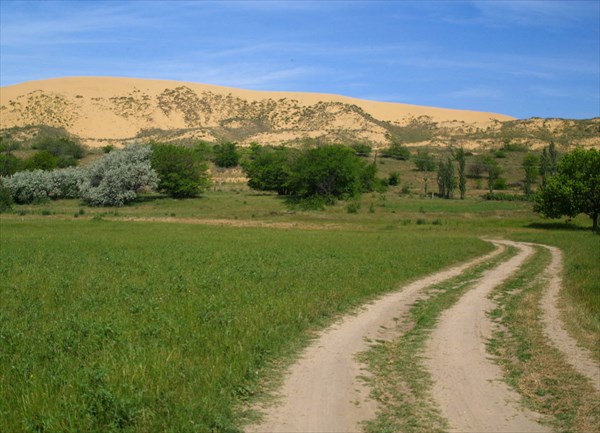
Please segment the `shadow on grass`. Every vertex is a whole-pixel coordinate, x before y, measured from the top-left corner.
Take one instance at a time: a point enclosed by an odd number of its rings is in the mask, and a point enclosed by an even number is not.
[[[587,227],[573,224],[568,222],[535,222],[526,225],[526,227],[530,228],[546,230],[556,230],[579,231],[592,231],[591,226]]]

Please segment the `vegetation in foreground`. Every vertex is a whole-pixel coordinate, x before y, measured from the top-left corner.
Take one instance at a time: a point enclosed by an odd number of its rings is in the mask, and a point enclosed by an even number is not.
[[[323,231],[220,228],[181,224],[159,224],[77,220],[3,219],[0,278],[3,307],[0,318],[1,366],[0,431],[234,431],[237,417],[232,411],[233,404],[256,393],[266,366],[305,343],[308,331],[372,297],[393,288],[400,283],[489,250],[489,245],[465,235],[419,230],[418,237],[413,231]]]
[[[600,315],[598,297],[597,238],[586,229],[585,217],[566,224],[548,224],[532,213],[530,203],[484,201],[479,199],[451,200],[409,198],[399,185],[383,193],[363,194],[356,213],[349,213],[342,202],[319,212],[290,211],[276,194],[257,193],[239,185],[227,185],[194,199],[180,200],[159,196],[142,196],[123,208],[84,208],[79,200],[57,200],[41,204],[15,205],[13,212],[1,216],[0,295],[4,302],[0,317],[0,360],[1,366],[0,431],[235,431],[240,415],[233,406],[261,392],[261,381],[274,363],[296,352],[308,339],[309,331],[329,322],[332,317],[410,279],[490,249],[477,236],[505,236],[559,246],[565,253],[566,304],[576,311],[568,316],[589,348],[598,347]],[[288,228],[292,230],[243,228],[253,224]],[[180,224],[148,223],[148,219],[166,219]],[[214,223],[241,227],[214,227],[191,223]],[[584,326],[576,325],[579,317],[587,318]],[[142,222],[126,222],[129,217]]]
[[[496,360],[504,369],[507,382],[523,396],[525,404],[537,412],[548,416],[550,422],[557,431],[590,432],[596,430],[600,424],[600,399],[590,383],[570,366],[562,353],[548,344],[540,318],[540,301],[544,287],[544,281],[540,279],[540,275],[549,263],[549,251],[539,247],[537,252],[522,269],[493,294],[498,306],[490,315],[502,326],[497,329],[489,343],[489,351],[496,356]]]

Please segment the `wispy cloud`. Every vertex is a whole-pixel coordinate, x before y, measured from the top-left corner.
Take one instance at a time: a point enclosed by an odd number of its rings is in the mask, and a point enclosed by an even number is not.
[[[474,87],[470,88],[465,88],[450,92],[443,96],[455,99],[481,99],[485,98],[496,99],[504,96],[504,92],[499,89],[490,87]]]
[[[48,2],[48,9],[44,15],[30,16],[32,15],[12,16],[10,20],[3,18],[1,22],[0,37],[0,44],[4,47],[17,47],[47,45],[82,44],[117,41],[116,37],[108,36],[108,31],[118,28],[125,28],[134,29],[158,24],[157,17],[144,14],[142,9],[134,8],[129,4],[112,4],[95,7],[66,9],[62,7],[53,8],[54,3]],[[4,12],[1,16],[7,16]]]
[[[480,11],[482,23],[500,26],[514,25],[542,27],[552,26],[561,28],[571,26],[589,17],[591,13],[598,14],[598,3],[591,1],[560,1],[520,0],[504,0],[500,1],[474,1],[473,5]]]

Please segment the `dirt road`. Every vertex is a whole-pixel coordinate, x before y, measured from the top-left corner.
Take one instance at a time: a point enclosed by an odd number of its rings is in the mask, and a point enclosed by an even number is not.
[[[508,246],[518,248],[518,254],[484,273],[478,282],[458,302],[443,313],[427,344],[425,352],[427,368],[433,381],[432,394],[443,415],[449,422],[452,432],[546,432],[551,430],[537,422],[541,416],[521,407],[519,395],[503,381],[501,368],[492,361],[486,350],[486,344],[492,332],[493,325],[487,314],[495,305],[487,296],[516,272],[533,253],[533,244],[493,240],[497,248],[493,253],[453,268],[432,275],[417,281],[368,305],[356,314],[348,316],[323,332],[305,351],[299,360],[289,370],[277,404],[264,409],[263,423],[249,427],[247,432],[360,432],[362,422],[375,418],[377,405],[369,396],[369,389],[359,377],[368,375],[363,365],[356,361],[355,355],[369,348],[366,340],[388,340],[402,335],[396,320],[405,315],[416,300],[422,297],[423,289],[457,276],[470,267],[489,260]],[[548,246],[554,257],[545,272],[550,283],[542,301],[543,319],[547,335],[576,367],[598,385],[598,366],[575,343],[566,333],[558,315],[556,301],[560,287],[560,251]]]
[[[590,380],[596,391],[600,392],[600,366],[591,356],[586,350],[578,346],[576,340],[567,333],[560,317],[559,304],[559,294],[561,287],[562,261],[562,256],[561,251],[557,248],[543,245],[545,248],[549,249],[552,255],[552,260],[545,272],[548,283],[545,291],[540,303],[543,314],[544,332],[553,346],[554,346],[566,355],[565,359],[569,363],[581,374],[585,376]]]
[[[451,431],[462,432],[543,432],[550,431],[535,421],[540,417],[519,407],[519,396],[503,382],[501,368],[491,361],[486,350],[486,343],[492,332],[492,322],[486,315],[495,305],[488,298],[489,293],[514,273],[533,252],[533,248],[523,244],[504,241],[493,242],[516,246],[520,251],[516,256],[485,273],[474,289],[465,294],[455,305],[443,313],[428,343],[425,354],[428,359],[427,365],[433,381],[433,394],[442,411],[443,416],[449,420]]]
[[[351,315],[326,330],[307,348],[298,362],[291,367],[281,391],[280,404],[267,409],[263,423],[248,428],[247,432],[342,432],[346,433],[361,431],[360,422],[374,418],[377,407],[375,401],[369,398],[369,389],[358,377],[367,375],[363,365],[355,360],[355,355],[367,349],[368,344],[365,339],[390,339],[399,335],[396,319],[406,313],[424,288],[457,276],[469,267],[487,260],[500,253],[500,248],[492,253],[464,264],[439,272],[417,281],[368,305],[355,315]]]

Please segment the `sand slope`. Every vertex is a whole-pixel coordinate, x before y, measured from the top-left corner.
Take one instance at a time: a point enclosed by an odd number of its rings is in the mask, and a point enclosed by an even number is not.
[[[0,116],[2,129],[41,124],[63,128],[83,139],[87,144],[99,146],[112,141],[126,142],[131,139],[152,137],[156,130],[175,131],[176,138],[195,138],[211,140],[221,138],[234,139],[240,142],[279,143],[304,137],[321,137],[332,140],[347,138],[382,143],[386,141],[386,134],[395,127],[408,125],[412,122],[424,122],[451,129],[483,129],[514,118],[498,114],[369,101],[335,95],[308,93],[251,91],[210,85],[174,81],[105,77],[70,77],[27,82],[2,88],[0,95]]]

